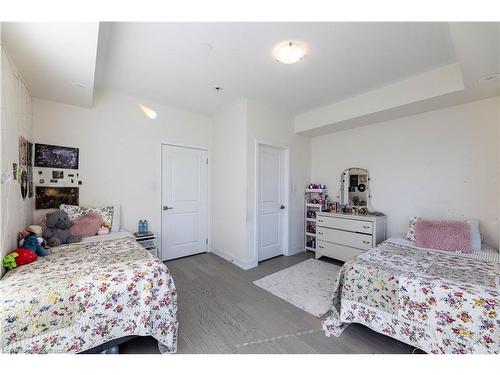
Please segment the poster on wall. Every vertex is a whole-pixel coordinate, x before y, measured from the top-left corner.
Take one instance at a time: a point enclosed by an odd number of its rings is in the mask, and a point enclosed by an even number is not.
[[[42,186],[36,186],[35,197],[35,209],[47,209],[58,208],[62,204],[75,205],[79,205],[79,187],[64,187]]]
[[[23,169],[27,166],[28,148],[28,142],[24,137],[20,136],[19,137],[19,166],[22,170]]]
[[[33,172],[33,143],[29,142],[27,144],[27,167],[28,189],[28,198],[32,198],[34,193],[33,188],[34,179]]]
[[[28,168],[27,170],[28,164],[28,141],[24,137],[20,136],[18,138],[19,160],[18,170],[19,182],[21,185],[21,196],[24,200],[28,194]]]
[[[41,144],[36,143],[35,146],[35,154],[34,161],[35,167],[55,168],[64,169],[78,169],[79,163],[79,149],[70,147]]]

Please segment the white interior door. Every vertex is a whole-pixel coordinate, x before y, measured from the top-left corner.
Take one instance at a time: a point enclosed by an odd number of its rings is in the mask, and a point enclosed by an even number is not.
[[[208,154],[206,150],[166,145],[162,145],[162,260],[167,260],[207,251],[207,210],[208,187],[207,176]]]
[[[283,254],[284,211],[285,210],[284,193],[285,184],[284,181],[284,150],[282,149],[265,145],[259,145],[258,196],[258,233],[257,237],[258,245],[258,260],[260,261]]]

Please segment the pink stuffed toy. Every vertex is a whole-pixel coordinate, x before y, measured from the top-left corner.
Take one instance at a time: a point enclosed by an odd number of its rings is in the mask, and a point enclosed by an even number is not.
[[[103,223],[102,217],[97,213],[89,213],[79,217],[73,221],[73,225],[70,228],[70,234],[73,236],[77,236],[88,237],[96,235],[98,231]]]

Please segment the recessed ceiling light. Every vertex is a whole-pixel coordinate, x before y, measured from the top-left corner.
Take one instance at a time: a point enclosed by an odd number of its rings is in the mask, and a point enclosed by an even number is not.
[[[479,79],[479,83],[480,82],[495,80],[500,79],[500,73],[494,73],[485,76]]]
[[[141,104],[139,104],[139,107],[145,115],[149,118],[153,120],[157,118],[157,114],[155,111],[148,107]]]
[[[86,90],[87,88],[87,86],[82,83],[78,82],[72,82],[71,85],[72,86],[75,88],[83,90]]]
[[[223,87],[219,86],[216,86],[213,88],[216,93],[220,93],[224,90]]]
[[[276,60],[282,63],[286,64],[290,64],[294,63],[298,61],[304,57],[306,52],[303,46],[296,42],[291,41],[288,41],[277,44],[273,50],[273,54]]]

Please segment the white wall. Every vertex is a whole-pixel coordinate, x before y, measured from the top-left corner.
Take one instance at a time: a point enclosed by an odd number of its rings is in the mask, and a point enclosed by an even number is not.
[[[243,268],[249,268],[248,259],[246,253],[246,180],[246,126],[247,122],[246,115],[247,111],[245,99],[232,104],[214,118],[212,140],[212,156],[209,162],[209,168],[211,172],[212,230],[211,250],[221,256]]]
[[[255,246],[255,151],[255,144],[256,140],[284,146],[289,148],[290,156],[290,184],[286,187],[289,191],[289,234],[287,251],[289,255],[304,250],[304,188],[309,183],[310,167],[310,137],[294,134],[294,121],[291,115],[281,112],[255,100],[248,100],[247,115],[247,246],[247,255],[256,261]]]
[[[500,97],[484,100],[332,134],[313,138],[311,142],[311,176],[313,181],[327,184],[331,198],[338,196],[340,172],[349,167],[360,167],[369,169],[371,180],[372,205],[374,209],[384,212],[387,218],[389,236],[405,232],[409,217],[417,215],[432,219],[457,219],[478,218],[485,241],[498,248],[499,236],[499,143]]]
[[[257,259],[254,246],[255,225],[255,140],[283,146],[290,148],[290,180],[289,235],[287,254],[304,250],[303,228],[304,224],[303,211],[303,188],[308,183],[310,162],[309,138],[294,134],[293,117],[269,107],[259,102],[245,99],[234,103],[228,108],[215,117],[213,129],[213,148],[211,169],[212,177],[212,251],[244,268],[256,267]]]
[[[138,219],[144,218],[148,219],[152,232],[161,233],[159,228],[161,197],[161,142],[198,147],[210,148],[212,120],[206,117],[141,100],[121,93],[98,91],[96,95],[93,108],[88,109],[34,98],[33,105],[34,137],[36,142],[76,147],[80,148],[80,175],[84,183],[80,188],[80,204],[94,206],[118,203],[122,205],[122,227],[129,231],[136,231]],[[158,115],[157,120],[150,120],[137,108],[140,102],[154,109]]]
[[[31,141],[32,136],[32,123],[31,100],[28,90],[20,74],[4,48],[1,48],[1,94],[0,98],[1,132],[1,173],[12,171],[12,163],[19,163],[18,137],[22,136]],[[2,257],[17,247],[17,233],[31,223],[32,217],[32,198],[21,199],[20,186],[18,181],[11,180],[10,182],[0,185],[1,195],[0,207],[1,217],[0,244]]]

